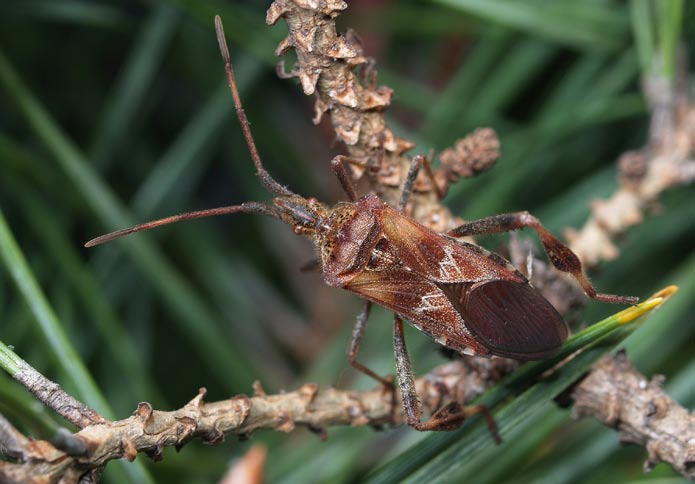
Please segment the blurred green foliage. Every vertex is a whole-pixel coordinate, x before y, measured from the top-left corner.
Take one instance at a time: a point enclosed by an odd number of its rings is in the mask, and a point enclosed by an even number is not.
[[[93,236],[155,217],[248,200],[268,200],[256,180],[226,86],[211,19],[217,12],[224,20],[247,113],[269,172],[298,192],[332,202],[341,196],[327,163],[338,152],[329,125],[312,126],[312,104],[295,83],[275,78],[273,51],[286,26],[265,27],[265,2],[169,0],[150,1],[6,0],[0,4],[0,207],[6,231],[2,248],[8,261],[0,272],[0,338],[32,365],[76,395],[115,417],[125,417],[144,399],[165,410],[180,407],[204,385],[211,400],[249,391],[256,379],[271,393],[308,381],[354,387],[372,385],[346,367],[345,348],[359,302],[323,286],[318,275],[297,272],[312,249],[277,222],[243,215],[181,224],[86,251],[81,244]],[[417,152],[445,148],[477,126],[493,126],[501,136],[503,156],[492,171],[454,187],[446,201],[454,211],[469,219],[506,211],[529,209],[555,232],[584,223],[592,199],[608,196],[616,187],[615,161],[621,153],[644,145],[649,117],[640,89],[641,74],[673,74],[679,39],[685,39],[683,54],[693,59],[694,3],[673,0],[518,2],[510,0],[368,1],[353,1],[338,25],[355,29],[378,64],[381,81],[397,92],[388,118],[400,135],[418,142]],[[641,473],[644,449],[619,446],[615,433],[590,421],[571,422],[567,413],[540,396],[528,410],[529,417],[501,447],[488,446],[467,458],[465,437],[450,445],[458,470],[438,474],[437,468],[416,467],[403,474],[390,460],[412,445],[427,450],[429,438],[410,430],[330,429],[327,443],[300,429],[291,434],[260,433],[252,438],[269,446],[267,473],[269,482],[351,482],[367,477],[389,482],[398,479],[486,482],[679,482],[668,467],[660,464],[649,476]],[[681,284],[681,292],[625,341],[630,356],[641,371],[668,375],[667,389],[686,406],[695,403],[693,354],[695,277],[693,188],[680,188],[666,194],[643,224],[624,235],[620,259],[602,265],[594,276],[595,285],[605,292],[646,296],[668,284]],[[163,461],[108,466],[108,481],[217,482],[230,462],[250,447],[232,438],[218,449],[190,443],[178,455],[168,448]],[[37,438],[64,423],[28,400],[24,390],[0,373],[0,411]],[[393,372],[389,314],[377,311],[368,329],[362,360],[381,373]],[[434,343],[411,330],[408,334],[415,370],[421,374],[443,360]],[[616,309],[592,302],[584,312],[570,316],[576,329],[598,320]],[[22,292],[8,274],[24,267]],[[492,248],[503,237],[481,241]],[[654,57],[665,59],[654,72]],[[18,251],[8,251],[14,238]]]

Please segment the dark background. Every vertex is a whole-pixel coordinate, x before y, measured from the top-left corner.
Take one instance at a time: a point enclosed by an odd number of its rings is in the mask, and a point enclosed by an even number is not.
[[[325,287],[317,275],[297,272],[312,255],[311,246],[278,222],[246,215],[183,223],[86,251],[81,244],[97,235],[156,217],[249,200],[270,200],[258,184],[231,104],[213,28],[213,14],[222,15],[248,117],[267,170],[299,193],[331,203],[342,198],[328,161],[341,151],[328,124],[311,125],[312,103],[295,82],[276,78],[274,49],[287,30],[282,21],[272,28],[264,25],[266,2],[196,1],[28,1],[0,3],[0,209],[67,336],[118,418],[127,417],[141,400],[165,410],[180,407],[205,386],[211,401],[251,391],[251,382],[259,379],[269,393],[294,388],[304,382],[365,389],[373,384],[349,369],[344,352],[359,304],[355,297]],[[557,2],[389,1],[355,1],[338,22],[359,32],[367,54],[376,59],[381,81],[396,90],[388,120],[399,135],[419,143],[413,153],[442,150],[478,126],[492,126],[500,134],[503,155],[494,170],[454,186],[445,203],[467,219],[527,208],[559,235],[565,227],[582,227],[592,201],[616,190],[616,160],[622,152],[642,147],[647,137],[648,112],[639,87],[642,72],[633,34],[629,3],[614,1]],[[693,187],[667,192],[641,225],[623,235],[620,259],[600,266],[592,279],[601,291],[645,297],[671,282],[683,286],[678,298],[634,334],[628,345],[637,367],[648,375],[658,371],[671,378],[683,405],[695,402],[693,355],[693,301],[695,277]],[[644,449],[618,446],[616,434],[589,421],[571,422],[568,411],[554,409],[545,421],[493,459],[476,481],[619,482],[673,476],[663,464],[648,476],[641,473]],[[268,445],[268,482],[351,482],[423,436],[407,428],[378,433],[367,428],[331,429],[325,444],[301,428],[288,435],[262,431],[251,440]],[[0,271],[0,337],[32,365],[79,396],[79,390],[57,349],[54,330],[42,329],[5,269]],[[233,437],[216,449],[194,442],[177,454],[169,448],[160,464],[138,457],[158,482],[218,482],[231,460],[250,448]],[[0,410],[29,434],[41,437],[53,416],[33,405],[22,388],[0,375]],[[378,310],[367,332],[362,360],[382,374],[394,372],[388,313]],[[409,339],[415,370],[421,374],[444,360],[434,343],[412,330]],[[570,318],[577,329],[614,312],[617,308],[593,302]],[[687,56],[693,53],[692,4],[686,2],[683,24]],[[106,477],[118,483],[124,470],[111,463]],[[481,241],[490,249],[507,240],[505,236]]]

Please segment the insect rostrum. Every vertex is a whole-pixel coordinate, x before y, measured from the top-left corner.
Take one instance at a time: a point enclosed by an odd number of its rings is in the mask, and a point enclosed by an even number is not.
[[[554,355],[568,336],[568,329],[563,319],[550,303],[533,288],[525,277],[503,258],[474,245],[455,239],[468,235],[504,232],[530,226],[537,232],[554,267],[575,276],[589,297],[613,303],[635,303],[636,298],[598,294],[582,272],[581,264],[575,254],[544,228],[536,218],[526,212],[499,215],[465,224],[445,234],[436,233],[405,215],[403,211],[420,166],[429,161],[420,155],[414,158],[398,209],[389,206],[372,193],[358,199],[347,174],[346,165],[350,160],[337,156],[331,164],[349,200],[331,207],[294,193],[274,180],[262,165],[240,101],[220,19],[215,17],[216,30],[238,116],[261,182],[275,197],[272,204],[249,202],[238,205],[181,214],[98,237],[85,245],[92,246],[132,233],[180,220],[238,212],[263,214],[279,219],[291,226],[295,232],[310,239],[316,248],[324,280],[329,286],[346,289],[366,300],[350,344],[349,361],[355,368],[388,385],[388,381],[357,362],[360,342],[372,302],[394,311],[394,342],[398,378],[406,412],[406,422],[419,430],[440,430],[454,428],[468,415],[487,411],[483,408],[445,408],[438,412],[427,422],[422,422],[403,334],[402,319],[406,320],[439,343],[461,353],[482,356],[500,356],[524,360],[541,359]]]

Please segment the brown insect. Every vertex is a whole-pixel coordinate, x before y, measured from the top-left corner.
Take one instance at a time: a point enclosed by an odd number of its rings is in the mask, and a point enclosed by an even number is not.
[[[398,379],[406,414],[406,422],[418,430],[441,430],[455,428],[468,415],[484,412],[494,433],[494,424],[484,407],[447,407],[437,412],[426,422],[422,422],[413,376],[404,338],[402,319],[406,320],[439,343],[460,353],[481,356],[499,356],[523,360],[543,359],[556,354],[567,337],[568,329],[563,319],[550,303],[535,290],[524,276],[501,256],[455,238],[471,235],[499,233],[529,227],[537,232],[552,264],[559,270],[570,273],[581,285],[588,296],[603,302],[633,304],[638,298],[599,294],[583,273],[579,259],[572,251],[543,227],[538,220],[527,212],[498,215],[465,224],[444,234],[436,233],[402,213],[420,166],[428,160],[421,156],[414,157],[397,210],[389,206],[372,193],[358,199],[345,167],[347,158],[337,156],[331,164],[349,200],[331,207],[296,194],[278,183],[264,168],[254,142],[239,96],[221,21],[215,17],[216,31],[237,113],[261,183],[276,196],[271,204],[253,202],[176,215],[98,237],[85,244],[90,247],[125,235],[182,220],[240,212],[267,215],[281,220],[314,243],[325,282],[330,286],[346,289],[366,300],[353,332],[348,351],[348,360],[353,367],[392,388],[390,380],[380,376],[356,360],[372,302],[394,311],[394,344]]]

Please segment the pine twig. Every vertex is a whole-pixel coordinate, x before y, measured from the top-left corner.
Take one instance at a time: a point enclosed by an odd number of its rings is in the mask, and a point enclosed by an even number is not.
[[[404,421],[401,401],[392,401],[391,393],[380,387],[364,392],[349,391],[332,388],[320,391],[316,384],[306,384],[295,391],[269,395],[256,383],[254,396],[239,395],[222,401],[204,403],[204,388],[186,406],[174,411],[155,411],[149,403],[141,403],[131,417],[120,421],[93,423],[68,437],[83,450],[78,453],[62,450],[53,442],[27,439],[0,415],[0,451],[18,462],[0,462],[0,482],[40,483],[51,482],[76,483],[95,478],[110,460],[124,458],[133,461],[140,452],[155,460],[162,459],[164,446],[174,446],[179,449],[194,438],[216,446],[224,441],[225,435],[234,434],[247,439],[254,431],[265,429],[287,432],[303,426],[325,438],[328,426],[341,425],[380,427]],[[693,478],[695,470],[695,446],[691,443],[695,432],[695,418],[661,390],[662,377],[649,381],[633,369],[624,354],[602,359],[574,390],[575,410],[579,416],[594,416],[604,424],[618,429],[623,440],[644,445],[649,453],[646,470],[660,461],[669,463],[686,477]],[[511,360],[468,358],[445,363],[415,382],[425,413],[431,413],[454,402],[464,405],[474,399],[516,367]],[[60,409],[63,405],[59,398],[46,402]]]
[[[344,36],[336,32],[335,17],[348,6],[343,0],[275,0],[268,11],[266,21],[272,26],[282,17],[288,25],[288,35],[278,46],[276,53],[279,57],[294,48],[298,61],[289,72],[285,72],[284,62],[279,63],[278,72],[281,77],[298,77],[306,95],[315,95],[315,110],[314,123],[318,123],[326,112],[330,117],[337,138],[344,143],[352,161],[352,176],[356,179],[366,176],[372,189],[391,205],[396,206],[412,160],[405,154],[416,146],[411,141],[396,137],[384,119],[384,111],[389,107],[393,91],[385,86],[377,86],[374,62],[365,57],[358,36],[349,29]],[[486,128],[477,131],[458,141],[452,149],[445,150],[440,157],[440,168],[421,170],[409,206],[412,217],[440,233],[462,223],[440,201],[450,185],[461,177],[473,176],[491,167],[499,156],[499,141],[493,130]]]
[[[595,201],[592,205],[592,216],[581,229],[565,231],[570,247],[588,267],[593,267],[603,260],[615,259],[620,253],[612,240],[631,226],[640,224],[644,217],[643,213],[656,204],[659,195],[666,190],[677,186],[689,184],[695,181],[695,102],[692,97],[687,79],[687,64],[683,57],[680,68],[681,76],[675,81],[658,78],[645,79],[644,91],[651,109],[651,119],[648,143],[643,149],[624,153],[618,162],[620,186],[616,192],[606,200]]]
[[[679,473],[691,480],[695,480],[695,416],[666,394],[662,387],[664,380],[663,376],[656,376],[649,380],[635,370],[624,352],[619,352],[615,355],[606,357],[593,366],[591,373],[573,391],[575,413],[580,417],[590,416],[598,419],[601,423],[617,430],[622,441],[637,444],[647,449],[648,457],[644,466],[645,471],[650,471],[658,462],[667,462]]]
[[[162,459],[164,446],[180,448],[194,438],[213,445],[222,443],[226,434],[233,434],[246,438],[257,430],[266,429],[289,432],[302,425],[325,438],[328,426],[341,425],[363,426],[368,425],[378,427],[403,421],[402,404],[392,401],[392,394],[380,387],[364,392],[349,391],[331,388],[319,392],[318,385],[309,383],[295,391],[267,395],[257,383],[255,396],[239,395],[226,400],[204,403],[206,389],[202,389],[190,402],[178,410],[166,412],[153,409],[149,403],[140,403],[131,417],[118,421],[105,421],[91,424],[71,436],[86,450],[79,455],[72,455],[48,441],[27,439],[0,419],[0,440],[9,455],[19,462],[0,462],[0,482],[44,483],[49,482],[73,483],[103,468],[110,460],[124,458],[132,462],[140,452],[156,460]],[[509,360],[468,359],[453,361],[441,366],[415,382],[425,411],[430,413],[453,401],[463,404],[477,397],[488,387],[517,365]],[[44,403],[60,409],[65,405],[57,398]],[[73,398],[65,393],[64,398]]]
[[[59,385],[45,377],[27,362],[18,356],[4,343],[0,342],[0,356],[2,360],[2,366],[12,377],[26,388],[41,402],[55,411],[69,422],[81,429],[92,424],[104,423],[106,419],[89,406],[77,400],[62,389]]]

